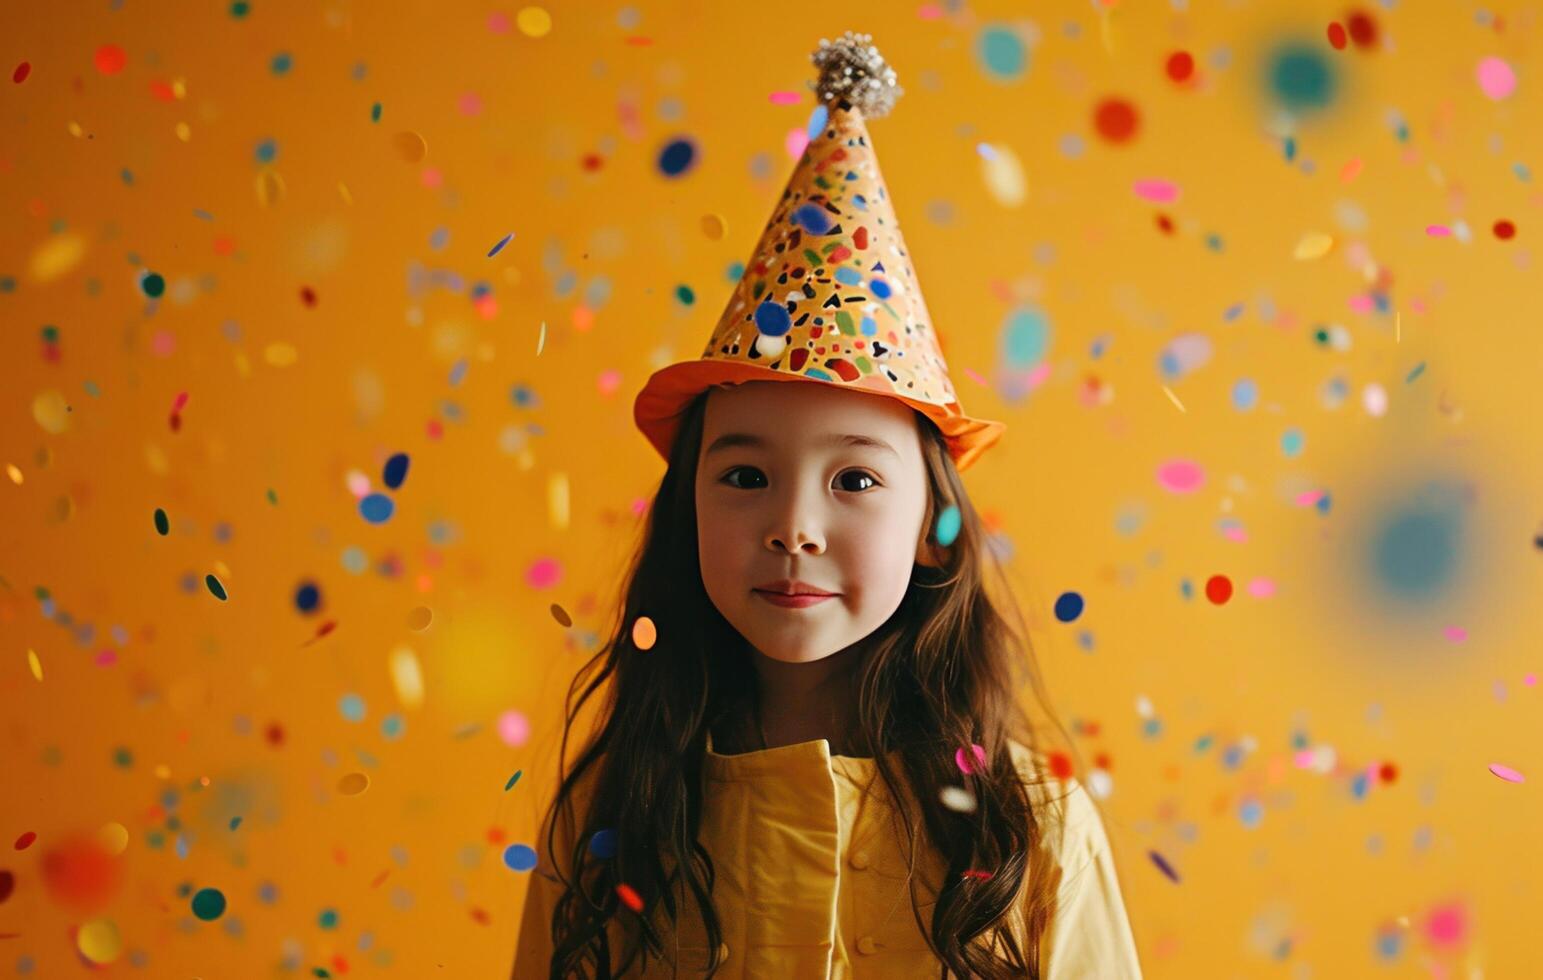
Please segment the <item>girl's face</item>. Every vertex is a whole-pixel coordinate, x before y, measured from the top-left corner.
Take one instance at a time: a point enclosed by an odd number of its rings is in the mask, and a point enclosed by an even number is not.
[[[823,384],[799,382],[750,382],[709,392],[695,487],[700,567],[707,593],[720,612],[758,652],[782,662],[813,662],[845,649],[873,633],[898,608],[910,581],[914,562],[925,554],[926,472],[913,409],[898,401]],[[757,588],[781,580],[800,582],[836,595],[803,606],[779,604]]]

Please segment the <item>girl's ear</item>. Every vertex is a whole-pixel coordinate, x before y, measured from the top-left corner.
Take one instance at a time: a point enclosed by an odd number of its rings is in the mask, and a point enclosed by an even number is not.
[[[938,545],[928,540],[932,529],[930,525],[924,525],[921,534],[917,549],[916,562],[922,565],[935,568],[943,567],[945,559],[945,549]]]

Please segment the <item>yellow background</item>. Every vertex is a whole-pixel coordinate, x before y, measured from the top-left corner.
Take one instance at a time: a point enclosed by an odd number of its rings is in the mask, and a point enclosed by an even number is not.
[[[498,976],[507,971],[526,878],[503,865],[504,846],[529,840],[549,779],[567,678],[610,626],[616,585],[662,463],[631,426],[631,397],[655,366],[697,356],[792,167],[787,142],[809,119],[809,50],[846,29],[872,32],[907,92],[871,132],[965,409],[1010,423],[1004,441],[965,476],[974,500],[1001,531],[1044,672],[1085,764],[1107,767],[1106,817],[1148,977],[1526,976],[1535,973],[1540,754],[1539,628],[1537,380],[1543,345],[1535,320],[1540,104],[1530,56],[1539,38],[1535,6],[1367,3],[1378,41],[1334,51],[1326,28],[1352,8],[1322,3],[552,4],[547,34],[499,3],[252,2],[247,16],[207,3],[6,4],[0,15],[0,466],[0,842],[16,890],[0,907],[0,975],[82,976],[71,929],[96,916],[116,924],[124,948],[110,971],[181,977],[311,975]],[[1460,515],[1443,586],[1421,601],[1389,601],[1368,570],[1369,540],[1434,482],[1453,488]],[[42,855],[59,839],[114,823],[128,830],[120,887],[93,916],[67,911],[43,884]],[[1333,106],[1283,123],[1264,82],[1275,45],[1300,36],[1336,74]],[[1040,384],[1021,399],[1002,388],[1003,324],[1026,308],[1050,324]],[[365,522],[349,480],[381,490],[381,464],[399,450],[413,461],[388,523]],[[1028,52],[1021,76],[994,77],[978,47],[992,27],[1015,34]],[[1135,139],[1115,146],[1094,132],[1095,104],[1125,97],[1140,113]],[[1211,361],[1178,379],[1158,367],[1164,346],[1186,333],[1210,339]],[[406,645],[422,666],[422,706],[404,705],[388,663]],[[1015,206],[991,190],[984,159],[1018,159],[1027,192]],[[1516,68],[1516,94],[1490,99],[1474,73],[1488,55]],[[660,149],[679,135],[696,141],[696,166],[676,179],[658,172]],[[1172,458],[1204,466],[1203,487],[1175,495],[1155,475]],[[195,920],[188,895],[209,886],[228,898],[220,921]],[[1088,604],[1074,624],[1055,620],[1055,596],[1070,589]],[[1153,203],[1132,190],[1147,178],[1174,182],[1178,200]],[[1173,84],[1164,59],[1192,51],[1199,78]],[[293,599],[303,580],[319,585],[324,608],[304,616]],[[1206,601],[1205,580],[1220,573],[1236,586],[1227,604]],[[1230,393],[1244,377],[1258,384],[1258,406],[1239,411]],[[127,53],[119,74],[94,67],[104,43]],[[1387,309],[1357,311],[1383,269]],[[1313,234],[1332,236],[1327,255],[1294,257]],[[1367,385],[1387,391],[1385,414],[1365,409]],[[139,283],[153,269],[167,289],[152,303]],[[349,772],[369,775],[364,794],[338,792]],[[405,131],[427,144],[416,162],[398,147]],[[364,700],[360,722],[339,709],[348,693]],[[230,593],[221,603],[202,584],[213,572]]]

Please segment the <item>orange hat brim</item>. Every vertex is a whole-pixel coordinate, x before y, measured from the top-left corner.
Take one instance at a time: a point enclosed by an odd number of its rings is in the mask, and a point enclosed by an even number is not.
[[[757,381],[784,381],[820,384],[901,401],[931,419],[943,434],[956,469],[961,472],[968,468],[978,456],[995,443],[1006,429],[1004,422],[974,418],[964,414],[957,402],[939,405],[905,397],[886,387],[865,388],[858,384],[839,384],[748,363],[705,358],[670,365],[653,373],[635,399],[634,418],[636,425],[663,458],[668,460],[680,421],[680,414],[695,396],[712,386]]]

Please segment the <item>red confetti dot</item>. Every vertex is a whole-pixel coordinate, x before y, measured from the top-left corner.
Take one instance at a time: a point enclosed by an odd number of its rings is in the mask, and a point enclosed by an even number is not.
[[[1207,581],[1205,589],[1207,598],[1214,604],[1218,605],[1225,604],[1232,595],[1233,587],[1231,582],[1225,575],[1213,575]]]
[[[1099,769],[1108,770],[1112,769],[1110,756],[1106,753],[1099,753],[1093,758],[1094,766]]]
[[[317,301],[317,295],[314,289],[309,286],[304,286],[300,291],[300,296],[304,305],[310,308],[315,308]]]
[[[584,156],[582,163],[583,169],[588,172],[595,172],[601,169],[604,163],[604,158],[600,155],[595,153],[591,153]]]
[[[285,738],[285,733],[281,725],[272,722],[265,730],[265,740],[272,746],[277,747],[283,745]]]
[[[634,912],[640,912],[643,906],[643,902],[634,889],[625,883],[619,883],[616,887],[616,892],[623,902]]]
[[[1508,220],[1502,219],[1495,222],[1493,228],[1493,232],[1496,237],[1502,240],[1508,240],[1514,237],[1516,230],[1514,224]]]
[[[27,831],[20,835],[14,843],[14,848],[19,851],[27,849],[37,838],[37,834],[32,831]]]
[[[1327,33],[1329,42],[1335,50],[1343,50],[1347,42],[1347,35],[1344,27],[1338,22],[1333,22],[1328,26]]]
[[[18,84],[22,83],[30,75],[31,67],[30,63],[24,61],[17,65],[13,73],[13,83]]]
[[[7,870],[0,870],[0,903],[4,903],[13,892],[15,879],[13,873]]]
[[[479,907],[472,907],[470,910],[471,917],[480,924],[487,925],[490,923],[490,916],[486,911]]]
[[[1351,39],[1358,47],[1365,48],[1373,46],[1376,42],[1378,34],[1377,24],[1371,15],[1363,11],[1357,10],[1348,17],[1348,28]]]
[[[213,245],[215,254],[222,256],[230,256],[234,250],[234,241],[228,236],[221,235],[216,237]]]
[[[126,65],[127,61],[126,53],[122,47],[112,44],[104,44],[97,49],[94,56],[94,63],[97,70],[104,75],[113,75],[122,71]]]
[[[967,869],[961,873],[963,877],[971,878],[979,880],[989,880],[993,876],[993,872],[977,869]]]
[[[1159,213],[1156,220],[1158,227],[1163,233],[1171,235],[1174,231],[1174,226],[1172,220],[1165,214]]]
[[[1194,69],[1194,59],[1188,51],[1178,51],[1171,54],[1166,60],[1165,69],[1168,76],[1173,82],[1184,82],[1192,77]]]
[[[1138,115],[1133,105],[1125,100],[1117,98],[1108,98],[1099,103],[1095,111],[1095,127],[1098,133],[1112,143],[1123,143],[1129,141],[1134,135],[1138,126]]]
[[[1059,779],[1067,779],[1073,775],[1074,769],[1070,757],[1064,753],[1057,751],[1052,751],[1048,757],[1049,768],[1052,775]]]
[[[1398,773],[1397,766],[1391,762],[1384,762],[1379,770],[1379,777],[1383,783],[1392,783],[1396,780]]]

